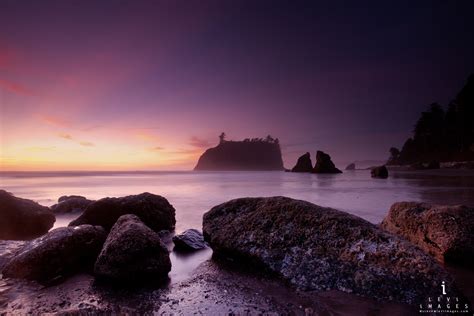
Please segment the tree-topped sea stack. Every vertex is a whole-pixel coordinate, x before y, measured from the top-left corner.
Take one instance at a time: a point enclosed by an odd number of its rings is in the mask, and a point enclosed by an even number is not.
[[[194,170],[230,170],[244,170],[255,171],[284,170],[280,146],[278,138],[275,139],[269,135],[264,139],[260,138],[248,139],[241,141],[229,141],[225,140],[225,135],[223,132],[220,137],[220,143],[215,147],[206,150],[200,157]]]

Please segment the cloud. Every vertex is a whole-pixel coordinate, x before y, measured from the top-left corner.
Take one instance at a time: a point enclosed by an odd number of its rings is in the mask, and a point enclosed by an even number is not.
[[[207,148],[211,146],[212,144],[207,140],[199,138],[195,136],[192,136],[189,141],[188,144],[194,147],[201,148]]]
[[[80,141],[79,144],[83,146],[91,147],[95,146],[95,144],[91,142],[85,141]]]
[[[58,136],[65,139],[72,140],[73,140],[72,136],[69,134],[64,133],[60,133]]]
[[[164,147],[157,146],[152,148],[148,149],[151,151],[161,151],[165,149]]]
[[[42,122],[52,126],[60,127],[64,128],[69,127],[71,126],[70,122],[61,118],[55,116],[45,115],[40,115],[39,117]]]
[[[76,140],[72,135],[65,133],[62,133],[58,134],[58,137],[71,141],[72,141],[82,146],[88,147],[92,147],[96,145],[95,144],[91,142],[87,141],[80,140]]]
[[[0,88],[11,93],[12,93],[23,96],[34,96],[38,95],[35,92],[28,88],[20,84],[9,81],[8,80],[0,79]]]

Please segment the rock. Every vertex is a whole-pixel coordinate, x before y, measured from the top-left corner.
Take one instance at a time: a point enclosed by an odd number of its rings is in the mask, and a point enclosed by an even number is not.
[[[381,227],[392,233],[399,235],[417,245],[426,252],[434,257],[441,262],[450,262],[468,266],[474,264],[474,208],[470,208],[465,206],[448,206],[432,205],[424,203],[412,202],[400,202],[392,205],[388,214],[382,222]]]
[[[75,220],[70,223],[69,226],[76,226],[84,224],[98,225],[103,226],[106,230],[110,230],[120,216],[127,214],[135,214],[150,228],[157,232],[161,230],[173,230],[176,222],[175,217],[175,210],[171,204],[163,197],[146,192],[138,195],[133,195],[117,198],[104,198],[90,204],[83,213]]]
[[[41,282],[48,282],[68,276],[75,272],[83,270],[91,269],[101,249],[106,237],[106,233],[104,229],[98,226],[83,225],[76,227],[64,227],[55,229],[45,235],[26,244],[5,266],[2,272],[4,277],[29,279]]]
[[[195,229],[188,229],[181,234],[173,237],[173,241],[175,245],[174,250],[181,251],[194,251],[202,249],[207,248],[207,245],[201,232]]]
[[[136,215],[129,214],[120,217],[115,224],[109,234],[102,250],[94,266],[94,274],[100,278],[123,283],[134,283],[146,281],[161,280],[165,279],[168,273],[171,269],[171,264],[168,251],[166,247],[161,241],[159,235],[144,224]]]
[[[311,171],[314,173],[342,173],[342,171],[336,168],[329,155],[321,151],[317,151],[316,156],[316,164],[313,170]]]
[[[257,171],[284,170],[280,145],[278,140],[273,140],[251,139],[253,140],[235,141],[227,141],[223,140],[215,147],[207,149],[200,157],[194,169],[195,170],[232,170],[244,170]]]
[[[307,152],[307,153],[299,157],[296,164],[292,169],[291,171],[294,172],[311,172],[313,168],[312,163],[309,152]]]
[[[36,238],[48,232],[55,222],[55,216],[48,208],[30,200],[15,197],[10,193],[4,190],[0,190],[0,239],[25,240]]]
[[[440,292],[439,287],[443,280],[446,284],[454,294],[455,288],[451,277],[434,259],[409,242],[399,237],[388,233],[376,226],[356,216],[330,208],[321,207],[308,202],[281,197],[269,198],[244,198],[232,200],[212,208],[203,218],[203,231],[205,239],[210,245],[216,257],[231,258],[235,261],[260,267],[282,278],[302,290],[329,290],[334,289],[379,299],[392,300],[412,304],[423,301],[429,296],[436,297]]]
[[[58,203],[52,206],[51,205],[51,210],[56,213],[70,213],[83,212],[93,201],[89,200],[82,196],[70,195],[72,196],[62,196],[58,199]]]
[[[355,163],[350,163],[350,164],[346,166],[345,170],[355,170],[356,168],[356,167]]]
[[[371,177],[376,178],[388,178],[388,171],[386,167],[386,166],[382,165],[384,166],[380,166],[374,167],[371,169]]]

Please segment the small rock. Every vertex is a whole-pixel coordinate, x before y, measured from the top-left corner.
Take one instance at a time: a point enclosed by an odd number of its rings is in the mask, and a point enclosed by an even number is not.
[[[173,237],[172,239],[175,245],[174,249],[178,251],[194,251],[203,249],[208,247],[201,232],[195,229],[188,229],[181,234]]]
[[[388,168],[387,170],[386,166],[379,166],[377,167],[373,167],[371,170],[371,177],[376,178],[388,178]]]
[[[345,170],[355,170],[356,166],[355,163],[350,163],[350,164],[346,166]]]

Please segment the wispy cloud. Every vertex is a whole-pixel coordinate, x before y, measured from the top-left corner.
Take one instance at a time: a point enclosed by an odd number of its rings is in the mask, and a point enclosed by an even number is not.
[[[79,144],[83,146],[90,147],[91,147],[95,146],[95,144],[91,142],[85,141],[80,141]]]
[[[162,151],[166,149],[163,147],[157,146],[152,148],[148,149],[151,151]]]
[[[66,139],[71,140],[73,139],[71,135],[69,134],[64,133],[60,133],[58,136],[61,138],[62,138]]]
[[[0,79],[0,88],[8,92],[23,96],[36,96],[37,94],[32,90],[23,85],[13,82],[8,80]]]
[[[71,135],[67,133],[60,133],[59,132],[58,137],[71,141],[72,141],[82,146],[88,147],[92,147],[96,145],[95,144],[89,141],[78,140],[76,139]]]
[[[56,116],[46,115],[39,115],[39,117],[40,121],[48,125],[54,126],[57,127],[67,128],[71,126],[71,123],[68,121],[62,118]]]

